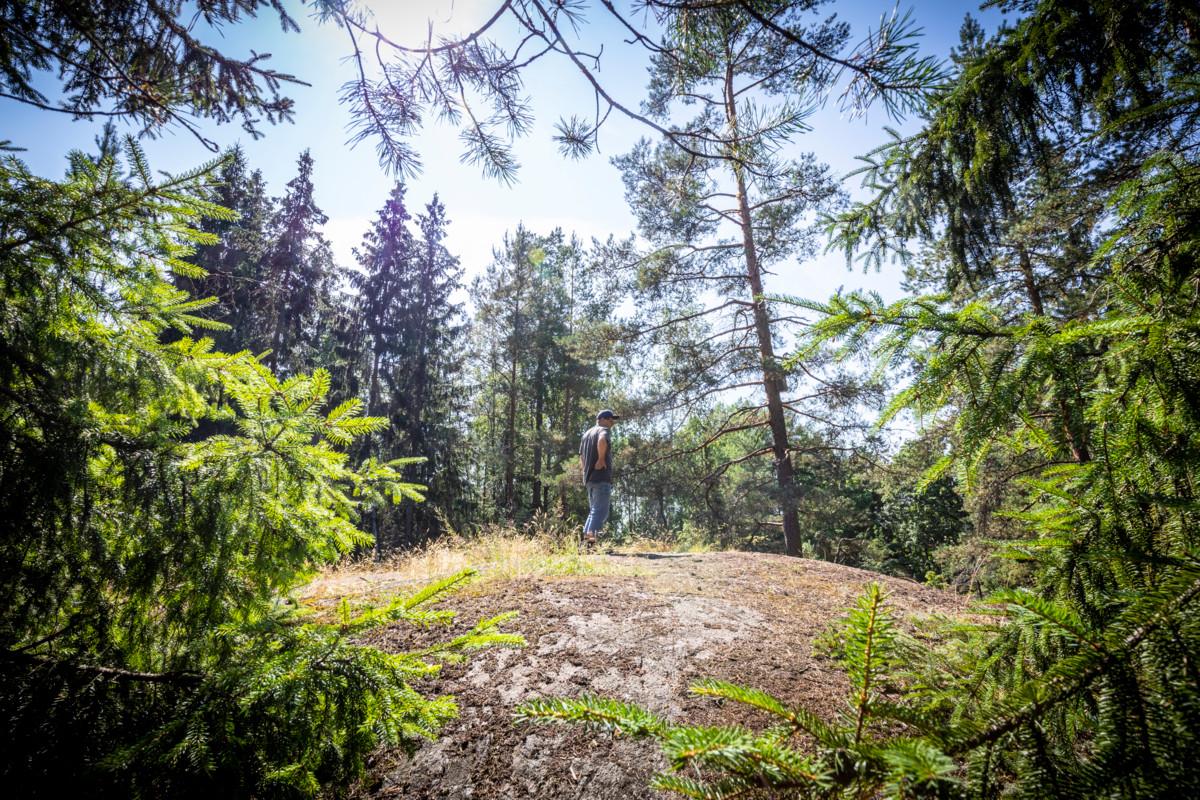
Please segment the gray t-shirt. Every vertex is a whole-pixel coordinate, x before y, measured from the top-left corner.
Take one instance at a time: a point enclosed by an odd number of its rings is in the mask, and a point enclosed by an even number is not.
[[[584,483],[596,482],[612,483],[612,471],[613,453],[608,429],[600,425],[595,425],[582,436],[580,447],[580,456],[582,460]],[[610,443],[606,453],[605,465],[603,469],[597,469],[596,464],[598,456],[598,444],[601,437]]]

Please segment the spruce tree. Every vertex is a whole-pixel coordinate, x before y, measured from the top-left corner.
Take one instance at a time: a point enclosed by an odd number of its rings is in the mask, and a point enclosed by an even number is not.
[[[460,309],[452,296],[460,283],[461,267],[442,242],[448,222],[443,205],[435,196],[417,220],[417,235],[410,227],[412,218],[405,204],[405,186],[398,182],[356,254],[363,272],[352,278],[360,298],[364,347],[364,381],[368,408],[390,422],[373,447],[376,453],[424,459],[413,468],[413,476],[428,488],[429,511],[405,510],[374,521],[379,527],[380,545],[385,547],[422,541],[440,532],[435,508],[458,519],[467,502],[458,460],[461,455],[462,392],[459,379],[462,326]]]
[[[619,289],[596,254],[587,252],[579,238],[557,229],[541,239],[532,255],[537,269],[531,305],[531,327],[524,359],[524,369],[529,388],[526,425],[531,453],[528,470],[530,488],[528,509],[532,513],[556,511],[560,516],[575,506],[578,477],[576,470],[579,434],[586,428],[601,390],[604,343],[597,340],[597,327],[611,315]]]
[[[969,491],[990,457],[1005,453],[1025,502],[1008,512],[1024,525],[1025,538],[1005,550],[1033,566],[1030,584],[994,596],[1010,620],[999,633],[984,631],[943,672],[941,705],[956,732],[946,751],[963,761],[979,788],[1011,782],[1024,791],[1081,796],[1186,796],[1198,791],[1192,764],[1198,754],[1194,705],[1200,686],[1189,669],[1199,645],[1192,606],[1197,594],[1195,495],[1195,359],[1196,119],[1196,48],[1194,10],[1173,4],[1066,3],[1049,0],[1034,5],[1016,27],[970,49],[956,80],[934,106],[920,135],[882,147],[870,168],[877,196],[845,214],[834,226],[842,242],[876,255],[916,245],[919,255],[976,286],[967,296],[954,290],[889,304],[858,294],[809,305],[825,315],[814,335],[852,349],[873,346],[881,363],[909,357],[918,368],[913,382],[890,406],[953,420],[955,448],[928,476],[956,465]],[[1124,32],[1116,49],[1096,48],[1097,38],[1111,29]]]
[[[412,381],[412,405],[420,421],[421,448],[419,454],[427,460],[417,473],[430,488],[430,498],[452,523],[461,524],[473,507],[473,498],[465,482],[465,452],[464,435],[467,419],[467,405],[463,364],[467,323],[461,304],[454,298],[462,286],[463,271],[457,256],[452,255],[443,243],[450,222],[443,204],[436,194],[416,220],[420,232],[419,285],[417,332],[415,347],[417,355]],[[424,536],[443,531],[434,519],[423,520]]]
[[[231,220],[233,213],[209,202],[218,162],[178,176],[154,177],[135,141],[126,141],[126,169],[113,158],[72,154],[66,181],[39,179],[11,156],[0,165],[0,290],[3,294],[0,453],[0,509],[8,523],[0,544],[3,608],[0,624],[0,696],[7,716],[1,730],[6,785],[23,796],[60,796],[65,790],[98,796],[310,795],[356,778],[375,745],[431,735],[454,710],[449,700],[423,698],[410,682],[436,671],[436,662],[488,641],[509,641],[490,621],[421,655],[384,653],[352,639],[367,629],[403,619],[425,624],[450,621],[448,615],[420,607],[462,581],[464,575],[366,611],[345,608],[336,622],[314,622],[290,596],[319,566],[371,540],[355,523],[373,506],[420,499],[398,462],[374,459],[352,465],[344,449],[386,422],[362,416],[357,400],[328,408],[329,375],[321,370],[280,380],[250,354],[223,354],[194,332],[222,327],[202,315],[216,301],[189,297],[167,278],[173,273],[201,281],[204,272],[188,261],[195,244],[216,242],[195,226],[202,216]],[[203,431],[220,422],[221,434]]]
[[[269,227],[270,243],[263,260],[257,299],[265,323],[259,335],[246,344],[256,352],[269,351],[264,363],[285,375],[313,368],[321,337],[319,327],[323,309],[330,305],[331,287],[334,271],[331,248],[319,228],[328,220],[314,200],[313,168],[315,163],[306,149],[297,160],[297,176],[287,183],[285,196],[278,202]]]
[[[258,301],[263,295],[264,263],[270,246],[269,231],[273,202],[267,195],[265,181],[260,170],[250,170],[243,149],[236,146],[223,154],[222,164],[216,175],[218,184],[212,198],[213,202],[236,213],[235,219],[202,220],[200,229],[217,237],[216,243],[199,245],[192,261],[206,272],[202,278],[178,277],[177,284],[194,296],[215,298],[217,302],[210,311],[211,318],[229,327],[212,333],[216,347],[224,351],[235,352],[262,342],[265,323]]]
[[[461,574],[373,609],[342,608],[334,620],[318,621],[297,606],[291,593],[320,566],[370,539],[356,524],[373,506],[419,499],[395,461],[351,462],[344,450],[385,423],[362,415],[359,401],[327,404],[330,376],[320,369],[281,380],[249,353],[222,353],[204,333],[225,334],[224,324],[209,317],[217,298],[195,298],[178,287],[203,285],[209,275],[192,261],[199,246],[225,270],[212,277],[221,286],[247,261],[224,254],[212,229],[233,225],[235,212],[211,201],[217,192],[243,190],[235,177],[218,186],[216,173],[238,165],[212,163],[176,176],[154,175],[136,141],[105,135],[98,155],[72,153],[64,180],[42,179],[11,155],[0,161],[0,506],[6,525],[0,540],[0,703],[4,708],[0,771],[6,789],[23,797],[306,796],[338,790],[363,772],[368,754],[381,742],[404,743],[431,735],[455,711],[449,698],[426,698],[411,685],[474,646],[517,639],[497,632],[497,618],[415,654],[383,653],[357,639],[371,628],[403,619],[424,626],[449,623],[450,614],[423,608],[467,577]],[[176,2],[0,3],[0,95],[52,111],[129,118],[151,136],[174,122],[201,136],[193,117],[241,121],[247,130],[290,116],[290,102],[278,94],[284,76],[262,68],[263,55],[239,60],[204,42],[201,28],[237,22],[263,8],[295,27],[277,2],[199,2],[199,14],[185,24]],[[47,96],[54,79],[44,72],[58,73],[65,97]],[[252,177],[247,203],[264,195]]]

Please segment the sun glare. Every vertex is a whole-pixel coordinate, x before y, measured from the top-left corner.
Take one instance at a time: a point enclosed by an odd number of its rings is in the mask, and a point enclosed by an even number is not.
[[[360,4],[372,13],[381,31],[394,41],[407,46],[419,46],[427,38],[431,25],[434,39],[460,36],[477,29],[492,16],[500,5],[501,0],[373,0]]]

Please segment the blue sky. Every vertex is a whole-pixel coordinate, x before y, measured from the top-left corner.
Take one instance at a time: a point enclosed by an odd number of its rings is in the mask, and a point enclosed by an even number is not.
[[[624,203],[620,175],[607,159],[623,152],[648,131],[614,114],[601,132],[601,153],[581,162],[561,158],[551,138],[558,115],[592,113],[591,89],[565,59],[545,58],[525,73],[527,93],[533,98],[536,122],[533,132],[514,148],[521,167],[518,184],[510,187],[483,177],[477,167],[461,163],[457,130],[433,125],[415,141],[425,166],[420,177],[408,181],[410,206],[421,206],[437,191],[452,221],[446,246],[461,258],[469,276],[483,270],[504,233],[522,223],[540,233],[557,226],[586,237],[630,234],[635,224]],[[250,20],[221,32],[222,46],[230,53],[271,52],[271,66],[310,82],[312,87],[294,86],[287,91],[296,101],[295,124],[265,128],[266,137],[255,142],[236,126],[210,127],[204,132],[223,146],[241,142],[252,166],[263,170],[272,194],[281,194],[301,150],[309,148],[315,160],[316,200],[329,217],[326,234],[345,263],[395,180],[380,168],[372,143],[347,146],[349,114],[337,101],[339,87],[355,73],[344,57],[350,50],[345,32],[310,19],[304,7],[293,7],[303,32],[284,35],[273,18]],[[0,136],[27,150],[19,155],[38,173],[55,176],[63,171],[65,153],[72,148],[90,148],[101,126],[0,99]],[[856,167],[855,157],[884,141],[883,125],[896,125],[875,108],[863,119],[845,120],[832,100],[812,118],[813,131],[796,141],[797,150],[814,152],[840,176]],[[381,0],[374,4],[381,27],[397,40],[419,43],[425,37],[425,20],[432,17],[437,34],[467,30],[490,15],[498,0]],[[824,297],[840,286],[872,288],[892,298],[899,293],[899,268],[886,266],[880,274],[847,271],[842,256],[830,253],[805,263],[782,265],[768,290],[810,297]],[[621,33],[600,8],[590,11],[586,43],[605,42],[600,75],[611,92],[629,107],[636,107],[646,80],[641,50],[622,43]],[[958,40],[958,30],[966,12],[974,13],[992,30],[1002,17],[995,11],[980,12],[976,4],[938,0],[915,0],[899,7],[910,10],[924,33],[921,52],[944,57]],[[181,130],[167,130],[161,138],[145,143],[153,167],[169,171],[188,169],[212,157],[195,138]],[[890,3],[855,0],[825,7],[850,23],[855,42],[895,7]],[[916,123],[911,120],[898,126],[909,131]],[[857,181],[846,184],[853,193]]]

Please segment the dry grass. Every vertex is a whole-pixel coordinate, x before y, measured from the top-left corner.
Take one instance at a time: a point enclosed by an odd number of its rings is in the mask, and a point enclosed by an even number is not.
[[[347,561],[325,570],[299,593],[306,604],[321,610],[328,609],[345,598],[354,608],[385,602],[395,595],[413,592],[433,581],[471,568],[477,572],[472,585],[498,580],[576,575],[637,574],[636,568],[619,566],[597,554],[583,551],[573,530],[569,532],[546,520],[536,520],[521,530],[500,526],[487,526],[468,535],[454,533],[417,549],[398,553],[386,559]],[[642,552],[667,552],[678,548],[669,543],[652,540],[637,540],[619,550]]]

